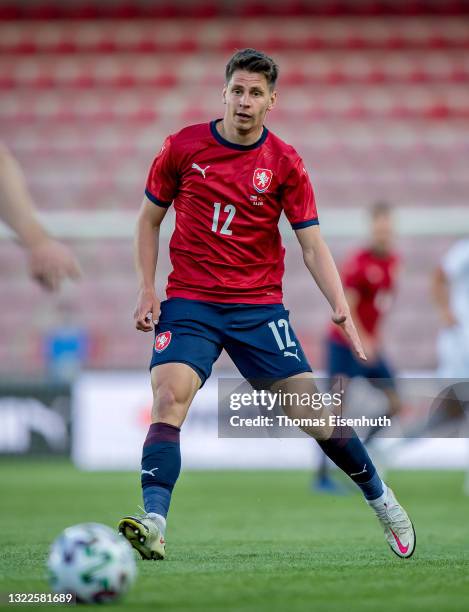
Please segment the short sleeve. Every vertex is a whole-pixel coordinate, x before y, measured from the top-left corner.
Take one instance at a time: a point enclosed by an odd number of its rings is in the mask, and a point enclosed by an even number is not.
[[[295,230],[304,228],[313,225],[318,225],[319,223],[313,189],[302,159],[298,155],[288,176],[283,186],[282,201],[282,205],[287,218]]]
[[[177,192],[178,180],[177,170],[173,159],[174,157],[173,146],[171,137],[167,137],[160,151],[152,163],[147,180],[145,194],[154,204],[167,208],[169,207],[176,196]]]

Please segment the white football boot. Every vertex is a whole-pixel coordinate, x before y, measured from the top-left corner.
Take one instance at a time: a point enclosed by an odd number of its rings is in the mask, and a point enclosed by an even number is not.
[[[387,486],[384,494],[376,500],[367,500],[367,502],[374,510],[384,530],[385,538],[393,552],[401,558],[410,558],[414,552],[416,545],[416,537],[414,528],[412,522],[403,508],[397,501],[391,489]]]
[[[163,535],[155,520],[151,518],[151,514],[144,514],[135,516],[127,516],[121,519],[118,524],[118,530],[140,554],[143,559],[148,560],[160,560],[165,558],[165,540]]]

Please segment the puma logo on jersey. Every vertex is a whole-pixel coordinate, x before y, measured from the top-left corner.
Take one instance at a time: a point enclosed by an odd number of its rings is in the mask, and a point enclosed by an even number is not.
[[[300,357],[298,355],[298,349],[296,349],[295,353],[293,353],[289,351],[284,351],[283,356],[287,357],[288,356],[294,357],[295,358],[299,361],[301,361]]]
[[[204,168],[201,168],[198,164],[194,163],[192,165],[192,169],[194,169],[200,172],[205,180],[205,177],[206,179],[205,173],[210,167],[209,165]]]

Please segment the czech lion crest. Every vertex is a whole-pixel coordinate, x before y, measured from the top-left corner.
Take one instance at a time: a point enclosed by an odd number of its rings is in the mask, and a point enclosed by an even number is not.
[[[256,190],[260,193],[262,193],[266,191],[270,185],[273,175],[272,170],[263,168],[256,168],[253,175],[253,185]]]
[[[167,347],[171,341],[172,334],[171,331],[165,331],[167,332],[162,332],[157,335],[155,339],[155,343],[154,345],[155,351],[159,353],[166,349]]]

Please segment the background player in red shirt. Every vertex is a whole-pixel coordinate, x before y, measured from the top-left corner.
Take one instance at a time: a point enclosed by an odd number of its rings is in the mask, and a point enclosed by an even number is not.
[[[393,301],[396,285],[399,258],[394,248],[394,237],[392,211],[389,204],[381,201],[374,204],[370,209],[371,233],[368,245],[350,254],[344,263],[341,272],[341,276],[348,304],[367,357],[366,363],[357,358],[347,337],[336,324],[329,327],[326,345],[326,369],[332,388],[336,385],[338,376],[341,380],[341,389],[345,385],[348,378],[363,377],[386,395],[388,403],[387,416],[397,415],[402,405],[396,389],[394,373],[383,353],[381,328],[383,320]],[[322,455],[315,489],[326,492],[336,492],[336,485],[329,477],[327,468],[328,462],[326,457]],[[379,426],[370,429],[365,439],[366,444],[379,430]]]
[[[180,472],[180,430],[195,393],[204,383],[221,351],[226,350],[245,379],[252,381],[263,379],[269,391],[297,392],[299,382],[312,394],[317,392],[309,363],[289,322],[289,314],[282,304],[283,249],[277,224],[283,211],[296,233],[302,249],[304,262],[331,306],[333,323],[340,325],[360,358],[365,358],[330,251],[321,236],[312,187],[299,154],[263,126],[266,113],[275,105],[278,68],[271,58],[253,49],[237,52],[227,64],[223,94],[225,111],[223,119],[186,128],[166,139],[151,168],[138,223],[136,242],[136,259],[140,288],[135,315],[136,328],[147,332],[156,327],[151,372],[154,399],[152,421],[143,449],[141,478],[145,510],[144,516],[126,516],[119,522],[119,530],[146,559],[162,559],[165,555],[165,527],[172,491]],[[365,449],[352,428],[328,424],[323,427],[305,427],[303,431],[316,438],[324,452],[356,482],[383,525],[387,542],[399,557],[409,557],[415,549],[415,535],[410,519],[381,479]],[[169,245],[173,270],[168,278],[167,299],[160,304],[154,288],[160,224],[173,201],[176,213],[176,226]],[[311,417],[311,408],[293,406],[286,415]]]

